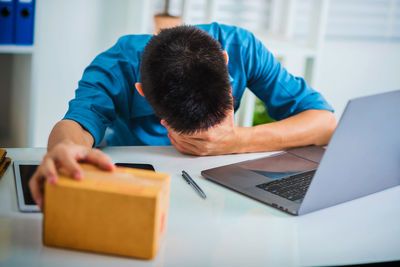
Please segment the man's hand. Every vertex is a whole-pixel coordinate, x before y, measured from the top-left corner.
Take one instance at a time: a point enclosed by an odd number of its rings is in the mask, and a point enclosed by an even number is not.
[[[79,181],[82,177],[83,173],[78,163],[79,162],[83,161],[94,164],[103,169],[112,171],[115,167],[112,163],[109,157],[98,149],[88,148],[87,146],[77,145],[71,142],[65,141],[66,142],[61,142],[54,146],[44,157],[40,165],[30,180],[29,185],[31,192],[33,198],[42,211],[43,193],[44,184],[46,181],[52,184],[56,183],[58,179],[57,173],[57,169],[62,167],[73,177]]]
[[[181,134],[175,131],[168,126],[164,120],[160,123],[167,128],[170,141],[179,151],[183,153],[203,156],[206,155],[214,155],[253,152],[260,152],[282,150],[294,147],[312,145],[326,145],[329,141],[335,128],[337,123],[335,118],[331,112],[326,110],[307,110],[288,118],[276,122],[249,127],[238,127],[234,125],[233,118],[233,111],[229,112],[224,120],[220,123],[204,131],[199,131],[193,134]]]
[[[205,130],[196,132],[193,134],[181,134],[175,131],[163,120],[161,122],[162,125],[168,129],[168,136],[171,142],[179,151],[183,153],[202,156],[209,155],[216,155],[225,154],[240,153],[241,143],[240,145],[241,138],[238,138],[241,130],[241,128],[234,125],[234,111],[232,109],[222,122]]]

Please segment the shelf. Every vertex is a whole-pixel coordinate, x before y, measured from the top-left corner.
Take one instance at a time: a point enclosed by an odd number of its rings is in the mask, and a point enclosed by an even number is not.
[[[0,45],[0,54],[31,54],[33,51],[34,46],[14,45]]]

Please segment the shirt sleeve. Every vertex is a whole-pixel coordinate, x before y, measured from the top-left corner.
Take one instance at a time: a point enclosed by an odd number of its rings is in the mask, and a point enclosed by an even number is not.
[[[129,94],[130,90],[126,90],[127,83],[132,81],[132,74],[128,72],[131,69],[129,64],[123,57],[118,42],[115,46],[97,56],[90,65],[86,68],[75,92],[75,98],[69,102],[69,108],[63,119],[75,120],[93,136],[95,148],[100,143],[104,136],[106,128],[110,126],[115,120],[118,113],[128,113],[129,107],[128,99],[132,98]]]
[[[248,77],[247,84],[248,88],[259,98],[266,104],[269,115],[276,120],[280,120],[294,115],[306,110],[313,109],[328,110],[333,112],[333,109],[327,102],[321,94],[310,87],[303,78],[293,76],[282,66],[259,40],[255,38],[253,34],[248,33],[250,39],[248,43],[248,48],[244,50],[245,65]]]

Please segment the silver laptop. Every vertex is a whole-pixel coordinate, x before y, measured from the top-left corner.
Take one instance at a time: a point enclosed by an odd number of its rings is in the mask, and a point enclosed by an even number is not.
[[[389,188],[400,184],[400,90],[354,99],[349,101],[329,144],[326,150],[322,147],[312,146],[293,149],[267,157],[233,164],[202,171],[202,175],[210,180],[293,215],[301,215],[351,200]]]

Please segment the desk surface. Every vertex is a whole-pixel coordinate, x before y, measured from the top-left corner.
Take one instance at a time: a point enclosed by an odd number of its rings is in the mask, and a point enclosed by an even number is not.
[[[155,259],[151,261],[146,261],[42,246],[42,214],[19,213],[17,206],[13,170],[11,166],[0,181],[0,266],[110,266],[187,266],[277,266],[332,265],[396,260],[400,258],[400,186],[340,205],[298,217],[289,215],[206,180],[200,174],[201,170],[218,166],[261,157],[272,153],[260,153],[207,157],[196,157],[179,154],[173,147],[115,147],[103,149],[116,162],[150,163],[154,165],[157,171],[171,173],[170,204],[167,227],[167,234]],[[40,160],[45,153],[45,149],[8,149],[8,155],[14,160]],[[182,168],[188,171],[208,196],[204,201],[180,176]]]

